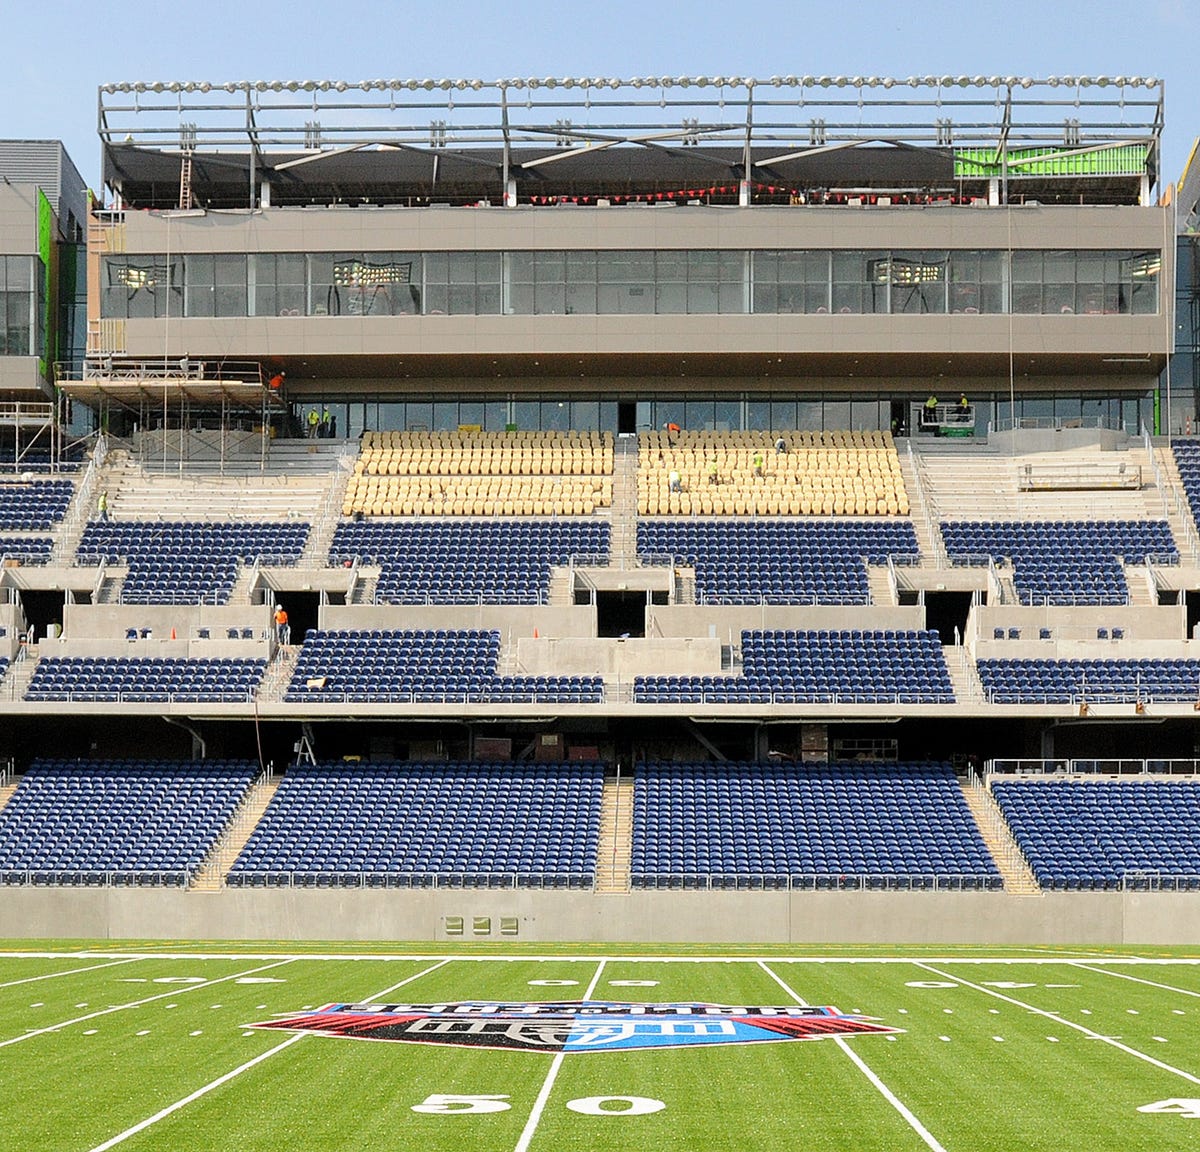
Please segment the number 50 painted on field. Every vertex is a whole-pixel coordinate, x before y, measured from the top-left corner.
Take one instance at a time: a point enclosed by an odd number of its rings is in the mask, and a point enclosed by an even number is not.
[[[496,1113],[511,1109],[508,1095],[431,1094],[420,1104],[411,1106],[411,1110],[419,1114],[452,1115]],[[652,1114],[666,1108],[664,1101],[636,1096],[597,1096],[572,1100],[565,1103],[568,1109],[584,1115],[611,1116],[631,1116]]]

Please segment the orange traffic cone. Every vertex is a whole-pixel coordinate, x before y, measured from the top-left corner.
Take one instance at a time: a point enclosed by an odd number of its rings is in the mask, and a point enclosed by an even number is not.
[[[170,640],[176,640],[176,630],[173,626],[170,633]]]

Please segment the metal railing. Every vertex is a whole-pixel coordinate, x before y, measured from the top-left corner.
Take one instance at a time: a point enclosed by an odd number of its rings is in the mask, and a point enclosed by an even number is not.
[[[1200,892],[1200,873],[1170,873],[1139,870],[1125,872],[1120,879],[1121,891],[1134,892]]]
[[[1007,758],[988,761],[984,768],[989,784],[993,776],[1060,776],[1070,775],[1093,776],[1177,776],[1200,777],[1200,758],[1143,759],[1123,758],[1083,759],[1058,759]]]
[[[920,455],[913,448],[912,439],[907,441],[907,452],[914,480],[916,502],[922,517],[929,527],[930,539],[934,554],[931,558],[937,567],[944,567],[947,563],[947,556],[941,533],[937,508],[931,497],[927,500],[922,472],[924,465]]]
[[[1025,416],[1012,419],[996,419],[988,422],[989,435],[994,432],[1006,432],[1015,430],[1046,429],[1054,430],[1088,428],[1105,429],[1119,432],[1124,430],[1122,425],[1109,423],[1104,417],[1073,418],[1061,417],[1044,417]]]
[[[188,703],[251,703],[254,699],[258,688],[243,689],[178,691],[152,689],[148,688],[111,690],[105,689],[65,689],[46,687],[27,687],[24,698],[28,703],[45,703],[57,705],[63,703]]]
[[[159,870],[127,870],[105,871],[82,868],[68,868],[60,870],[34,869],[0,869],[0,886],[64,887],[168,887],[185,888],[189,882],[192,871],[185,869]]]
[[[231,871],[226,880],[228,887],[316,888],[346,888],[519,889],[570,889],[593,891],[595,886],[595,871],[478,871],[436,872],[376,870],[368,871],[331,867],[332,868],[258,871],[247,869]]]
[[[957,891],[1003,891],[1003,882],[998,874],[873,873],[867,874],[839,873],[786,873],[658,872],[635,869],[631,869],[631,888],[640,889],[834,891],[904,891],[942,892]]]

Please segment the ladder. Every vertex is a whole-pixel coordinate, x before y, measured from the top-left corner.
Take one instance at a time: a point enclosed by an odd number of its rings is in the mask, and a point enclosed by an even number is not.
[[[189,148],[183,152],[181,160],[179,198],[179,209],[184,211],[192,209],[192,153]]]

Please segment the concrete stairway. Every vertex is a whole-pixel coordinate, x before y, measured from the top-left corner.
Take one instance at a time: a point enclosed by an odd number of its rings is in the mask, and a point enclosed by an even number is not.
[[[0,810],[1,812],[11,799],[17,788],[19,781],[13,781],[0,787]]]
[[[0,684],[0,698],[7,700],[22,700],[38,663],[38,653],[37,646],[26,648],[26,657],[22,660],[15,661],[10,664],[4,677]]]
[[[268,667],[260,684],[257,694],[259,702],[280,702],[286,692],[297,664],[301,646],[295,645],[281,646],[276,649],[276,656]]]
[[[893,595],[889,579],[889,569],[884,566],[874,566],[868,565],[867,569],[869,584],[870,603],[874,605],[894,605],[896,601]]]
[[[633,801],[633,780],[613,774],[605,777],[601,802],[600,833],[597,856],[596,891],[602,894],[624,893],[629,892]]]
[[[910,514],[922,561],[932,564],[941,553],[940,542],[940,533],[937,527],[937,509],[928,485],[917,473],[922,459],[915,449],[912,457],[906,449],[897,451],[900,468],[910,505]],[[921,496],[923,492],[925,503],[923,507]]]
[[[1161,483],[1161,493],[1166,509],[1166,517],[1184,565],[1200,566],[1200,539],[1197,535],[1195,518],[1182,483],[1173,452],[1165,445],[1155,446],[1154,459],[1158,466]]]
[[[963,784],[963,795],[1004,882],[1004,889],[1009,895],[1024,896],[1039,896],[1043,893],[1023,854],[1013,838],[1006,822],[989,790],[981,782]]]
[[[224,886],[224,878],[244,847],[278,787],[279,780],[272,777],[262,779],[254,785],[199,870],[190,887],[194,891],[220,891]]]
[[[974,663],[967,648],[962,646],[944,646],[943,652],[957,703],[972,705],[986,703],[987,698]]]
[[[614,457],[613,500],[611,511],[611,552],[612,562],[615,566],[632,567],[636,565],[637,539],[637,452],[636,441],[632,438],[622,438],[618,443]]]
[[[556,606],[567,606],[573,603],[573,590],[571,586],[570,569],[566,567],[556,567],[551,569],[547,594],[547,603]]]

